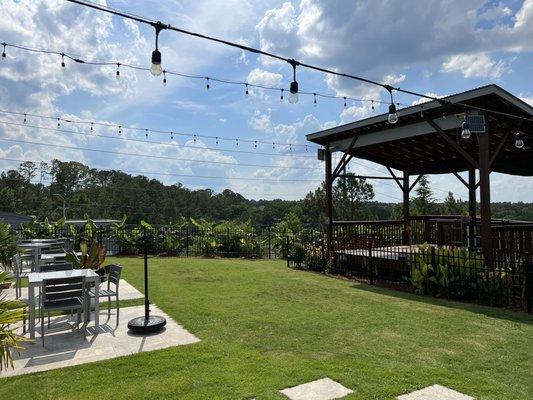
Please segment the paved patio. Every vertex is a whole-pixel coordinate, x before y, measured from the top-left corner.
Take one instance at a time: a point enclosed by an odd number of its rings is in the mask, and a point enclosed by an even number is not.
[[[100,314],[100,326],[98,330],[90,324],[87,328],[87,336],[83,338],[83,330],[78,331],[71,329],[76,317],[60,316],[51,318],[51,328],[45,331],[45,347],[42,346],[41,339],[37,331],[35,343],[26,343],[26,349],[19,354],[14,354],[14,369],[0,372],[0,377],[24,374],[98,361],[142,352],[195,343],[200,340],[173,320],[155,305],[151,305],[151,313],[163,316],[168,320],[164,331],[158,334],[140,336],[129,333],[127,327],[128,321],[133,318],[144,315],[144,306],[120,308],[120,323],[116,327],[116,310],[112,310],[111,318],[107,319],[107,310],[102,310]]]
[[[120,300],[127,300],[143,298],[143,294],[125,280],[121,278],[119,285]],[[13,287],[2,291],[2,296],[5,296],[7,300],[15,299],[15,291]],[[21,290],[21,298],[28,298],[28,289],[24,287]],[[107,283],[103,283],[101,286],[102,288],[106,288]],[[106,301],[106,299],[102,297],[101,301]]]

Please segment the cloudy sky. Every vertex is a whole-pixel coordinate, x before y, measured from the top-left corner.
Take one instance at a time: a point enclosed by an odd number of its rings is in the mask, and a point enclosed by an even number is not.
[[[152,77],[149,72],[120,68],[121,80],[117,80],[114,66],[93,67],[66,60],[64,71],[58,55],[34,54],[7,46],[7,57],[0,65],[0,109],[74,120],[105,122],[124,126],[123,130],[96,125],[91,133],[88,124],[62,123],[58,130],[56,119],[18,116],[0,113],[0,169],[14,168],[16,160],[49,161],[54,158],[79,161],[94,167],[141,173],[168,183],[180,182],[191,188],[233,189],[250,198],[300,198],[319,184],[324,174],[314,146],[305,147],[305,134],[386,111],[381,107],[359,102],[320,98],[315,106],[312,96],[301,96],[296,106],[280,100],[280,92],[251,88],[247,97],[243,86],[212,82],[206,91],[206,80],[167,76],[167,86],[162,85],[162,77]],[[533,105],[533,0],[484,1],[480,0],[329,1],[305,0],[291,2],[230,0],[135,1],[109,0],[103,4],[186,29],[238,42],[310,63],[440,96],[495,82]],[[0,42],[68,53],[88,61],[107,61],[149,66],[154,43],[153,28],[59,0],[2,0],[1,7]],[[288,64],[165,30],[159,37],[165,70],[276,87],[289,87],[292,69]],[[386,94],[374,87],[298,69],[299,90],[359,98],[387,100]],[[533,201],[533,179],[492,175],[493,201]],[[464,199],[468,195],[454,176],[431,176],[432,186],[438,199],[451,192]],[[401,196],[397,187],[386,180],[375,182],[376,200],[399,201]],[[350,165],[351,171],[362,174],[386,174],[385,168],[358,160]],[[173,135],[136,130],[125,127],[146,128],[184,133]],[[398,95],[397,101],[408,105],[420,99]]]

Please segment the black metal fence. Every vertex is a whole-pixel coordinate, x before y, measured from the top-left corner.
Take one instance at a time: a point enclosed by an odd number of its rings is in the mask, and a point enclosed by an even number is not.
[[[106,247],[107,255],[134,255],[141,254],[144,248],[144,235],[147,235],[147,241],[148,253],[153,255],[187,257],[237,257],[270,259],[285,258],[287,253],[285,232],[281,232],[272,227],[243,229],[236,227],[203,229],[195,226],[157,226],[145,227],[137,225],[119,227],[111,226],[97,226],[88,228],[81,226],[73,228],[67,227],[60,229],[55,228],[27,230],[19,230],[18,235],[23,238],[63,237],[72,249],[79,250],[79,243],[84,239],[93,240]]]
[[[345,229],[340,229],[329,258],[324,248],[324,241],[320,239],[311,240],[303,236],[290,238],[288,263],[294,267],[327,273],[407,291],[444,298],[476,302],[489,305],[506,307],[531,313],[533,312],[533,264],[529,253],[506,252],[496,249],[490,265],[484,260],[482,253],[461,247],[428,245],[403,246],[400,241],[382,241],[382,235],[361,234],[354,236]],[[350,246],[342,238],[342,232],[349,238]]]

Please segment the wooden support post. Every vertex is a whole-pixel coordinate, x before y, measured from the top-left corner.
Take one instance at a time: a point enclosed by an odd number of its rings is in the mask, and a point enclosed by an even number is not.
[[[332,250],[332,232],[333,210],[332,187],[333,180],[332,173],[332,154],[329,148],[329,143],[325,150],[325,177],[326,211],[326,234],[327,238],[326,249],[326,256],[328,260]]]
[[[490,183],[490,154],[489,131],[486,123],[486,133],[477,133],[479,152],[480,193],[481,239],[481,247],[487,266],[492,266],[492,237],[491,222]]]
[[[472,168],[469,169],[468,178],[469,202],[468,206],[469,220],[469,249],[472,250],[476,248],[476,231],[475,233],[476,225],[477,208],[476,193],[476,170]]]
[[[409,174],[404,171],[403,176],[403,186],[402,190],[403,192],[403,203],[402,212],[403,222],[403,226],[402,245],[410,245],[410,208],[409,197],[410,191],[409,178]]]

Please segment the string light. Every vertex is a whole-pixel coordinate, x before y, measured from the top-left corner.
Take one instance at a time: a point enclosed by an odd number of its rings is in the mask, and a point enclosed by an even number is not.
[[[120,63],[117,63],[116,78],[118,80],[120,80],[120,72],[119,67],[120,69]]]
[[[515,135],[515,147],[519,149],[520,149],[524,148],[525,145],[524,140],[524,135],[522,132],[518,131],[517,131]]]
[[[348,107],[347,106],[347,101],[346,97],[343,97],[344,101],[344,108]]]
[[[398,117],[397,113],[396,106],[394,103],[392,91],[394,89],[390,86],[386,86],[386,88],[389,92],[390,93],[391,103],[389,106],[388,122],[391,124],[396,124],[398,121]]]
[[[57,118],[57,128],[60,128],[60,118]]]
[[[317,102],[316,93],[313,93],[314,99],[314,106],[316,107],[317,106]]]
[[[373,112],[375,109],[374,104],[374,100],[371,100],[371,108]]]
[[[160,31],[163,29],[162,23],[158,21],[154,26],[156,32],[155,39],[155,49],[152,53],[151,62],[151,66],[150,71],[153,76],[157,76],[161,75],[162,71],[162,65],[161,67],[162,58],[161,54],[158,48],[158,40]]]
[[[195,133],[193,136],[193,141],[195,145],[196,143],[196,138],[197,140],[196,135]]]
[[[257,141],[254,141],[254,148],[257,148]]]
[[[204,78],[206,79],[206,90],[209,91],[210,87],[210,78],[208,77]]]
[[[245,96],[249,96],[248,83],[245,83],[246,90],[245,92]]]
[[[64,61],[65,54],[63,53],[61,53],[61,67],[63,71],[67,68],[66,67],[65,60]]]
[[[6,53],[6,48],[7,44],[5,42],[1,44],[3,45],[2,59],[4,61],[5,61],[7,56]]]
[[[163,70],[163,86],[166,86],[167,85],[166,72],[167,71]]]
[[[122,133],[122,127],[120,124],[118,127],[118,134],[121,135]]]
[[[298,103],[299,98],[298,97],[298,83],[296,80],[296,68],[299,63],[293,59],[289,59],[291,60],[288,60],[289,64],[292,66],[293,70],[293,80],[290,85],[290,90],[289,103],[294,104]]]
[[[217,147],[219,145],[219,141],[218,137],[215,138],[216,142]]]
[[[79,119],[80,118],[71,119],[67,119],[59,117],[39,114],[13,111],[0,109],[0,114],[18,115],[22,117],[32,117],[46,119],[56,121],[59,126],[61,121],[73,124],[80,124],[90,127],[90,131],[93,132],[95,126],[99,126],[116,129],[122,134],[122,128],[133,131],[140,131],[144,132],[147,130],[155,133],[179,135],[192,138],[203,138],[216,140],[217,144],[221,141],[235,141],[236,137],[224,137],[186,133],[178,132],[167,130],[161,130],[150,128],[134,126],[125,126],[122,124],[116,124],[108,122],[102,122]],[[237,138],[242,142],[264,144],[277,144],[281,146],[288,146],[288,143],[278,143],[253,139]],[[298,146],[302,148],[309,146],[305,144],[291,143],[294,146]]]
[[[27,117],[25,113],[24,115],[24,123],[28,122],[27,121]]]
[[[173,134],[174,136],[174,134],[171,130],[170,135],[171,140],[175,139],[174,138]]]
[[[148,71],[152,69],[132,64],[102,61],[86,61],[68,54],[52,50],[30,48],[13,44],[6,43],[6,46],[10,46],[24,51],[47,54],[55,54],[59,55],[64,54],[65,57],[81,64],[95,66],[101,66],[110,65],[115,66],[119,63],[121,68],[130,68],[135,70]],[[220,78],[209,77],[186,73],[165,70],[166,75],[174,75],[191,79],[206,79],[206,90],[210,90],[210,81],[213,80],[217,82],[232,85],[245,85],[246,82],[236,81]],[[256,87],[264,90],[281,91],[280,101],[283,101],[284,97],[284,92],[289,89],[277,87],[249,83],[247,87],[252,88]],[[344,97],[316,92],[309,92],[299,91],[298,95],[312,95],[316,93],[317,98],[320,97],[330,99],[343,99]],[[374,100],[362,98],[356,98],[346,97],[347,100],[362,102],[375,102],[381,104],[388,104],[387,102],[379,100]]]
[[[240,146],[239,145],[238,139],[234,139],[236,140],[236,147]]]
[[[148,129],[145,129],[145,137],[148,138]]]

